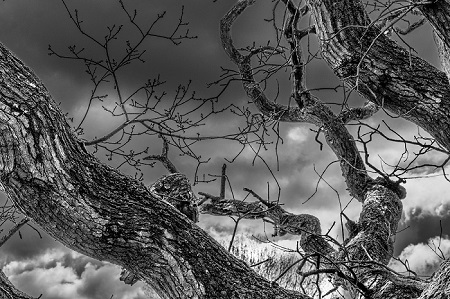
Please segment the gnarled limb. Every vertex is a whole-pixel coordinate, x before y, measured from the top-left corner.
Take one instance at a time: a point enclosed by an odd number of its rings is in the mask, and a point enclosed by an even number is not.
[[[294,214],[286,211],[277,203],[270,203],[257,196],[252,190],[246,189],[245,190],[255,195],[260,201],[246,202],[238,200],[228,199],[221,199],[202,205],[200,209],[201,213],[219,216],[236,216],[242,219],[270,219],[271,223],[276,227],[276,231],[274,235],[279,235],[283,236],[287,233],[300,236],[300,244],[305,253],[309,254],[316,253],[327,256],[335,252],[334,250],[321,234],[321,228],[319,219],[313,215],[305,214]],[[217,197],[204,193],[200,194],[206,197],[213,199]]]
[[[298,107],[287,107],[270,101],[254,79],[249,56],[244,56],[234,47],[230,30],[233,23],[253,1],[243,0],[236,4],[221,21],[221,37],[225,51],[239,69],[247,96],[252,100],[261,112],[267,116],[276,115],[278,121],[305,122],[315,124],[324,129],[327,142],[341,162],[342,173],[351,194],[362,202],[362,211],[359,218],[357,232],[333,257],[333,261],[340,270],[330,269],[334,273],[340,273],[335,285],[350,283],[372,298],[409,298],[419,296],[424,286],[417,287],[398,276],[394,279],[388,275],[372,275],[373,270],[381,271],[380,265],[386,265],[392,257],[394,238],[402,210],[400,198],[405,196],[403,190],[385,178],[373,180],[368,176],[361,158],[356,148],[354,140],[343,124],[353,119],[362,119],[373,114],[383,104],[377,90],[373,90],[364,85],[367,95],[374,104],[369,104],[354,115],[344,113],[340,116],[335,116],[331,110],[318,99],[303,89],[301,73],[294,77],[297,89],[301,93],[295,95]],[[352,15],[352,9],[364,9],[355,1],[343,1],[344,5],[339,1],[308,1],[310,8],[316,10],[312,13],[316,18],[316,26],[323,50],[332,59],[338,60],[341,56],[345,58],[345,66],[341,60],[336,67],[343,79],[355,83],[358,77],[351,73],[352,67],[356,67],[364,55],[359,52],[356,62],[352,62],[354,57],[346,55],[352,50],[346,50],[344,46],[330,43],[334,37],[341,43],[361,42],[353,33],[349,34],[346,27],[339,31],[327,31],[329,26],[336,26],[342,23],[338,17],[329,25],[327,9],[332,10],[339,6],[341,18],[347,18],[347,14]],[[372,41],[377,41],[374,34],[367,28],[370,23],[366,15],[362,14],[358,21],[362,22],[364,27],[358,26],[356,28],[349,26],[349,30],[353,30],[360,34],[365,33],[368,45]],[[366,262],[376,262],[372,267],[362,267]],[[301,55],[301,51],[292,49],[293,55]],[[294,69],[299,70],[300,65],[293,65]],[[343,283],[341,277],[348,277]],[[442,72],[437,78],[442,80]],[[299,47],[297,42],[294,47]],[[289,5],[290,1],[284,1]],[[298,64],[302,61],[297,59]]]
[[[358,121],[370,118],[372,116],[377,112],[379,111],[381,107],[377,105],[372,102],[367,102],[361,107],[357,107],[342,111],[339,116],[343,123],[346,124],[352,121]]]
[[[340,119],[332,112],[330,108],[322,103],[318,98],[307,92],[302,92],[295,101],[301,102],[301,107],[294,107],[283,105],[270,101],[254,78],[251,63],[251,55],[247,56],[242,55],[234,46],[231,34],[231,28],[233,23],[246,8],[255,2],[250,0],[238,1],[221,20],[221,37],[224,50],[239,69],[242,79],[243,86],[248,96],[262,113],[268,117],[283,122],[301,122],[314,124],[322,128],[326,139],[327,143],[339,159],[343,176],[346,180],[349,191],[351,195],[362,201],[364,197],[364,191],[371,178],[367,175],[363,161],[360,156],[354,140]],[[301,92],[301,81],[297,89]]]
[[[431,280],[424,291],[420,296],[419,299],[444,299],[450,297],[450,286],[448,282],[450,275],[450,260],[448,259],[442,263],[439,270],[435,273]]]
[[[431,1],[434,2],[427,5],[420,5],[418,8],[432,26],[434,30],[434,35],[441,64],[442,69],[447,75],[450,79],[450,38],[449,40],[450,32],[450,2],[447,0],[443,1]]]
[[[0,178],[5,191],[14,203],[53,237],[68,247],[91,257],[112,262],[123,267],[151,286],[163,298],[276,298],[308,298],[304,295],[275,287],[268,281],[259,276],[247,265],[229,254],[226,250],[169,203],[155,197],[149,189],[141,183],[103,164],[86,152],[72,132],[63,115],[45,88],[35,75],[5,48],[0,44]]]
[[[338,77],[351,87],[356,89],[369,100],[382,107],[418,125],[428,132],[443,146],[450,150],[450,124],[448,116],[450,112],[450,89],[446,75],[422,59],[408,52],[386,36],[370,20],[361,1],[355,0],[307,0],[314,19],[323,57]],[[444,1],[427,1],[416,4],[419,9],[426,9],[433,2],[440,3]]]
[[[355,88],[370,101],[420,126],[433,136],[445,148],[450,149],[450,125],[448,116],[450,111],[450,90],[447,77],[441,72],[423,60],[409,53],[387,37],[376,27],[372,25],[361,2],[356,0],[312,0],[307,1],[316,24],[316,30],[322,50],[322,55],[339,78],[350,86]],[[448,14],[436,7],[448,8],[448,1],[418,1],[417,6],[432,24],[438,33],[448,32]],[[384,289],[379,286],[373,298],[407,298],[418,296],[423,288],[406,292],[405,284],[389,282]],[[441,41],[445,46],[448,42],[448,34],[440,36],[446,39]],[[387,281],[377,282],[373,285],[384,285]],[[443,271],[443,275],[448,279],[448,275]],[[372,279],[367,275],[367,282]]]
[[[450,34],[450,1],[446,0],[432,1],[418,1],[416,0],[412,2],[423,3],[423,4],[416,6],[420,11],[430,23],[437,34],[448,47],[450,47],[450,42],[449,38]]]

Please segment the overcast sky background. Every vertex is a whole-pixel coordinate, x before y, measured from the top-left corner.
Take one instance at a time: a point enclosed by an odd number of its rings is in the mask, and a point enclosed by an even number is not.
[[[76,29],[59,0],[8,0],[0,3],[0,41],[35,71],[64,111],[77,123],[84,113],[92,86],[80,63],[63,60],[47,54],[49,43],[56,50],[64,52],[68,45],[76,44],[87,48],[93,56],[101,54]],[[130,287],[118,281],[120,269],[110,264],[97,261],[73,252],[55,241],[44,233],[42,239],[29,227],[21,229],[22,239],[17,235],[0,249],[0,259],[3,269],[17,287],[33,296],[43,294],[42,298],[110,298],[145,298],[140,284]],[[175,46],[167,40],[149,39],[146,45],[146,65],[136,64],[121,75],[123,91],[132,90],[150,78],[160,75],[167,83],[163,88],[172,97],[177,85],[191,81],[197,96],[212,97],[219,89],[207,89],[205,84],[219,79],[221,66],[232,67],[221,47],[218,31],[219,20],[230,6],[229,1],[209,1],[191,0],[186,2],[184,19],[189,22],[190,33],[199,39],[183,41],[181,45]],[[327,147],[320,151],[308,124],[281,124],[281,132],[284,142],[279,148],[280,170],[275,173],[282,190],[279,195],[287,210],[294,213],[312,213],[321,219],[323,231],[327,231],[333,222],[339,223],[339,201],[334,191],[323,182],[318,185],[318,192],[312,199],[303,204],[314,192],[319,177],[314,171],[322,172],[335,158]],[[423,274],[429,274],[440,261],[426,244],[430,239],[438,244],[441,220],[444,240],[440,244],[444,253],[450,254],[450,217],[448,196],[450,184],[440,176],[423,179],[408,180],[406,187],[408,195],[404,202],[404,215],[400,228],[407,228],[397,235],[395,254],[408,259],[413,269]],[[255,165],[251,167],[254,154],[247,148],[236,162],[228,166],[228,173],[236,199],[246,195],[241,191],[244,186],[253,189],[261,195],[276,199],[278,195],[277,187],[265,165],[257,159]],[[67,0],[71,10],[77,8],[87,30],[100,37],[106,34],[106,26],[125,23],[127,19],[116,0]],[[272,27],[262,20],[271,17],[271,1],[261,0],[238,21],[234,30],[237,45],[244,47],[255,41],[262,44],[273,38]],[[138,22],[144,26],[153,21],[157,13],[167,10],[167,17],[155,28],[155,32],[166,32],[175,27],[183,1],[165,0],[161,1],[124,1],[128,8],[138,10]],[[216,141],[204,143],[196,149],[212,161],[200,170],[205,174],[218,174],[225,158],[232,158],[239,148],[237,144]],[[97,102],[85,124],[86,139],[102,136],[119,123],[121,119],[111,119]],[[437,57],[429,27],[424,26],[406,38],[422,57],[437,66]],[[340,84],[322,61],[309,65],[307,81],[309,88],[332,87]],[[228,236],[234,224],[229,218],[201,216],[200,225],[217,238]],[[403,148],[399,145],[391,145],[379,140],[369,147],[374,160],[380,154],[386,161],[395,162]],[[229,114],[215,118],[204,131],[208,135],[230,133],[236,126],[236,121]],[[327,172],[324,179],[339,192],[342,204],[346,205],[350,199],[336,163]],[[239,83],[235,83],[220,99],[220,105],[234,104],[238,106],[247,105],[247,99]],[[272,227],[265,227],[261,221],[244,221],[238,230],[242,233],[272,233]],[[185,157],[172,155],[173,162],[192,179],[196,164]],[[416,127],[397,118],[389,121],[404,136],[410,137],[418,131]],[[145,182],[150,183],[167,172],[158,164],[153,168],[143,169]],[[159,154],[161,141],[142,138],[136,141],[135,147],[147,147]],[[328,91],[317,94],[326,102],[341,102],[344,95]],[[195,186],[195,192],[219,193],[218,183]],[[358,203],[351,203],[345,212],[350,218],[357,219],[360,209]],[[277,165],[275,155],[268,153],[263,156],[275,171]],[[283,97],[290,93],[289,81],[280,82]],[[387,116],[380,111],[369,123],[375,125]],[[127,36],[117,43],[119,50],[124,41],[136,36],[126,28]],[[296,238],[286,235],[284,244],[295,245]],[[360,105],[365,101],[353,96],[350,104]],[[340,228],[337,224],[332,234],[338,238]],[[441,157],[431,156],[429,161],[437,160]],[[269,94],[275,95],[272,85]],[[312,38],[311,51],[315,45]]]

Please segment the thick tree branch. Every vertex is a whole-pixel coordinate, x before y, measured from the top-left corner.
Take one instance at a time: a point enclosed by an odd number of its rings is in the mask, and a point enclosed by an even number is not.
[[[450,32],[450,0],[426,1],[419,1],[415,0],[412,2],[421,3],[425,3],[417,6],[420,11],[425,17],[429,22],[437,34],[446,45],[450,48],[450,38],[449,40]]]
[[[13,284],[9,281],[4,272],[0,270],[0,297],[6,299],[34,299],[36,298],[30,296],[15,288]]]
[[[346,124],[352,121],[357,121],[367,119],[374,115],[375,113],[379,111],[381,107],[377,105],[372,102],[366,102],[363,107],[352,108],[341,112],[339,116],[343,123]]]
[[[144,281],[156,290],[163,298],[307,298],[307,296],[280,288],[259,276],[247,265],[232,256],[194,223],[197,219],[195,198],[186,177],[178,173],[164,177],[148,187],[101,163],[83,149],[45,88],[29,69],[0,44],[0,180],[10,198],[52,236],[67,246],[92,257],[113,262],[124,267],[123,279],[131,283],[138,279]],[[342,172],[351,194],[362,202],[362,210],[358,222],[351,222],[354,229],[349,239],[335,252],[321,237],[319,220],[312,215],[293,215],[256,195],[259,202],[248,203],[207,195],[214,202],[201,206],[204,212],[219,215],[234,215],[244,218],[269,218],[285,232],[299,234],[304,251],[317,253],[335,267],[330,273],[337,273],[336,285],[349,283],[361,289],[368,298],[418,298],[446,298],[448,291],[449,264],[447,260],[429,283],[386,272],[385,267],[393,253],[394,238],[402,210],[398,191],[387,179],[370,179],[352,137],[345,127],[345,123],[370,116],[380,107],[392,111],[424,128],[446,148],[450,150],[450,90],[446,76],[425,62],[399,47],[370,22],[361,2],[356,0],[308,0],[308,6],[315,20],[323,56],[338,76],[351,87],[356,89],[373,103],[337,116],[318,99],[306,91],[298,32],[295,27],[286,37],[292,41],[294,80],[294,96],[299,107],[281,105],[268,99],[254,78],[251,62],[254,52],[244,56],[234,47],[230,32],[233,22],[254,0],[239,0],[221,21],[222,44],[230,59],[238,66],[247,95],[264,115],[276,121],[305,122],[317,125],[323,130],[327,142],[340,161]],[[448,0],[416,3],[434,27],[444,46],[448,50]],[[10,292],[7,279],[0,272],[5,298],[29,298],[14,289]],[[290,0],[285,0],[292,17],[288,23],[293,27],[298,22],[297,10]],[[164,148],[160,158],[168,157]],[[435,10],[441,4],[443,13]]]
[[[300,244],[303,250],[308,254],[320,254],[327,257],[335,251],[321,234],[321,228],[319,219],[313,215],[305,214],[294,214],[286,211],[277,203],[270,203],[249,189],[244,190],[255,196],[260,201],[246,202],[240,200],[224,199],[201,205],[200,213],[218,216],[235,216],[245,219],[270,219],[276,230],[274,235],[278,235],[282,236],[287,233],[300,236]],[[200,194],[206,197],[213,199],[217,197],[204,193]]]
[[[298,74],[295,78],[296,90],[301,92],[296,96],[297,108],[279,106],[268,99],[253,77],[250,58],[241,54],[233,45],[230,30],[232,24],[253,1],[238,1],[221,21],[221,35],[224,48],[229,57],[238,67],[243,80],[243,85],[248,97],[253,101],[263,114],[270,116],[277,107],[280,115],[284,110],[291,117],[287,118],[278,117],[278,121],[288,121],[305,122],[315,124],[324,130],[327,142],[340,160],[342,172],[351,193],[361,201],[363,205],[355,233],[339,251],[336,255],[334,262],[346,264],[341,269],[342,273],[350,272],[349,276],[353,277],[352,286],[365,285],[364,289],[370,293],[371,298],[409,298],[418,296],[423,288],[411,288],[411,284],[388,280],[387,276],[372,276],[371,268],[359,267],[365,262],[372,261],[386,265],[389,261],[393,252],[394,237],[402,211],[402,205],[399,198],[400,190],[391,182],[382,178],[373,180],[368,177],[352,137],[343,124],[351,120],[363,119],[370,116],[378,110],[377,106],[386,107],[386,86],[379,86],[381,73],[387,75],[388,83],[392,80],[390,71],[394,69],[396,79],[409,72],[411,68],[408,58],[413,59],[413,68],[419,70],[426,62],[407,56],[405,50],[397,50],[403,56],[396,66],[385,67],[385,52],[389,52],[392,41],[382,47],[377,43],[384,38],[375,28],[369,27],[370,22],[361,3],[357,1],[307,1],[316,22],[316,31],[319,35],[323,55],[340,77],[348,83],[355,85],[374,103],[337,117],[320,101],[304,90],[302,83],[301,60],[297,58]],[[391,107],[400,114],[413,113],[416,121],[421,116],[420,124],[424,122],[426,129],[435,127],[426,116],[430,113],[432,118],[436,116],[434,112],[439,109],[428,104],[435,103],[429,95],[426,103],[417,107],[413,103],[406,112],[402,103],[397,107],[397,103],[390,103]],[[431,79],[442,83],[444,78],[440,72],[433,70],[437,77]],[[394,85],[394,91],[400,92],[407,82],[406,77],[400,86]],[[410,101],[414,101],[417,93],[411,94],[407,92],[396,96],[411,97]],[[293,44],[294,55],[301,55],[297,48],[299,44]],[[445,133],[440,132],[441,142],[445,141]],[[338,278],[335,285],[346,284]],[[405,68],[398,75],[396,70],[400,68]],[[374,70],[370,73],[365,71],[370,67]],[[442,119],[446,119],[443,113],[439,112]],[[437,93],[443,89],[438,85]],[[426,73],[421,76],[430,79]],[[445,101],[440,96],[439,103]],[[372,79],[376,84],[369,85]],[[376,69],[378,61],[382,62]]]
[[[448,282],[450,275],[450,260],[447,260],[442,263],[439,270],[434,274],[431,281],[420,296],[419,299],[442,299],[449,298],[450,292],[450,287]]]
[[[297,64],[298,70],[295,81],[297,86],[294,90],[299,93],[295,95],[299,107],[291,107],[272,102],[266,96],[257,82],[255,81],[250,58],[252,57],[242,55],[234,46],[231,34],[231,28],[233,23],[248,6],[254,3],[255,1],[247,0],[237,2],[221,20],[221,36],[223,48],[230,58],[238,67],[242,78],[243,86],[248,96],[262,113],[270,118],[280,121],[287,122],[302,122],[314,124],[322,128],[326,139],[327,143],[339,159],[342,172],[347,184],[350,194],[354,196],[362,202],[366,186],[371,180],[366,171],[365,166],[356,146],[353,138],[349,133],[342,121],[333,113],[329,107],[325,105],[318,99],[308,92],[302,92],[303,86],[303,79],[301,78],[302,66]],[[299,51],[298,55],[302,55]]]
[[[308,3],[315,22],[323,57],[338,77],[351,87],[356,89],[369,100],[382,107],[416,124],[424,129],[446,148],[450,150],[450,125],[448,116],[450,112],[450,90],[447,78],[444,73],[438,70],[425,61],[411,54],[386,36],[374,25],[370,21],[361,1],[353,0],[309,0]],[[434,1],[439,3],[443,1]]]
[[[449,96],[450,92],[446,76],[424,61],[401,48],[372,25],[360,1],[352,0],[313,0],[307,1],[315,20],[323,57],[339,77],[350,86],[355,88],[368,99],[378,105],[393,112],[425,129],[443,146],[450,150],[449,118],[450,106]],[[364,202],[359,224],[366,228],[348,243],[350,253],[358,258],[372,259],[387,262],[392,248],[392,242],[386,242],[386,237],[391,238],[401,213],[401,204],[398,200],[398,195],[389,194],[382,186],[375,184],[373,191],[366,194],[376,206],[368,207],[368,199]],[[408,298],[415,297],[422,293],[420,289],[408,289],[405,284],[391,281],[378,281],[371,275],[360,271],[360,278],[371,283],[374,298]],[[376,226],[379,231],[375,231],[371,226]],[[376,219],[383,219],[381,224]],[[377,240],[372,245],[370,240]]]
[[[450,10],[450,1],[446,0],[440,1],[429,1],[433,3],[426,5],[421,5],[418,7],[421,12],[432,26],[434,30],[434,35],[438,51],[442,69],[447,75],[450,79]]]
[[[164,199],[157,198],[151,190],[162,190],[157,186],[153,189],[101,163],[83,149],[46,89],[31,71],[1,45],[0,50],[0,170],[1,182],[10,198],[31,218],[53,237],[68,247],[89,256],[114,263],[123,267],[151,286],[163,298],[275,298],[308,298],[304,295],[275,287],[268,281],[259,276],[247,265],[234,257],[184,215]]]

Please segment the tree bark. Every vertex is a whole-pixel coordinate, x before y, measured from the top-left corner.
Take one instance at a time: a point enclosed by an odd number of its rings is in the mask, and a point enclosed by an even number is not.
[[[364,196],[364,190],[371,179],[367,176],[364,163],[359,153],[353,138],[344,125],[341,119],[334,114],[329,107],[325,105],[318,99],[308,92],[301,95],[303,103],[302,108],[283,105],[270,101],[266,96],[254,77],[251,62],[252,55],[242,55],[234,46],[231,34],[231,27],[234,22],[248,6],[254,3],[254,1],[245,0],[239,2],[225,15],[221,21],[221,35],[222,45],[226,53],[239,69],[241,75],[243,87],[247,94],[248,98],[252,100],[256,107],[267,117],[271,119],[283,122],[301,122],[313,124],[322,129],[327,143],[339,159],[343,177],[345,178],[350,194],[361,201]]]
[[[355,0],[309,0],[308,4],[314,18],[322,55],[335,74],[349,86],[359,91],[364,97],[382,107],[412,122],[421,127],[433,136],[445,149],[450,149],[450,120],[448,116],[450,112],[450,89],[446,75],[422,59],[410,53],[383,34],[370,20],[361,1]],[[439,3],[445,1],[433,1]]]
[[[432,280],[424,291],[418,299],[445,299],[450,298],[450,286],[449,282],[450,274],[450,260],[447,260],[442,263],[439,270],[435,273]]]
[[[18,59],[2,45],[0,45],[0,179],[5,191],[18,207],[53,237],[68,247],[96,259],[109,261],[125,268],[155,289],[161,298],[309,298],[304,295],[279,288],[255,273],[248,265],[234,257],[183,214],[167,202],[152,194],[152,189],[104,164],[86,152],[72,132],[63,115],[38,78]]]
[[[34,298],[24,293],[16,288],[15,287],[8,279],[4,273],[4,272],[0,270],[0,298],[5,299],[34,299]]]
[[[422,5],[418,7],[421,12],[426,18],[433,28],[434,30],[434,35],[438,51],[441,64],[442,71],[446,73],[448,78],[450,78],[450,42],[449,38],[450,34],[450,1],[446,0],[444,1],[434,1],[434,3],[427,5]]]
[[[386,109],[420,126],[433,136],[445,149],[450,150],[450,97],[450,87],[447,78],[444,73],[438,70],[425,61],[409,53],[387,37],[370,20],[361,1],[355,0],[310,0],[306,1],[314,18],[322,55],[337,76],[349,86],[356,89],[369,100]],[[448,0],[423,2],[417,6],[432,25],[442,45],[441,53],[448,64],[448,59],[445,55],[449,45],[450,21],[449,14],[450,4]],[[448,298],[450,292],[445,281],[450,279],[448,259],[434,277],[420,298]],[[395,295],[400,289],[395,286],[390,293]],[[405,287],[399,294],[407,298],[411,298],[404,294]],[[385,292],[393,282],[393,280],[384,288]],[[401,298],[391,295],[392,298]],[[383,296],[375,298],[388,298]]]
[[[304,90],[294,96],[298,97],[298,107],[284,106],[270,101],[266,96],[253,77],[251,62],[251,54],[244,56],[234,47],[231,35],[231,26],[247,7],[256,2],[251,0],[242,0],[237,2],[221,22],[221,35],[223,47],[230,58],[237,66],[241,74],[244,89],[249,97],[263,114],[270,118],[280,121],[313,123],[324,129],[327,143],[341,162],[341,169],[351,194],[360,200],[363,206],[357,226],[358,232],[336,253],[332,252],[322,257],[335,263],[336,285],[346,284],[348,289],[358,289],[362,295],[368,298],[417,298],[427,285],[424,281],[389,272],[385,267],[392,256],[394,239],[402,209],[401,199],[405,197],[405,191],[385,178],[373,180],[368,176],[353,139],[343,125],[352,117],[343,115],[337,117],[319,100]],[[315,21],[323,57],[339,77],[352,88],[357,88],[360,93],[375,104],[417,124],[434,136],[445,148],[450,149],[449,113],[450,107],[448,81],[445,75],[421,59],[410,55],[381,33],[379,29],[372,25],[360,1],[330,1],[307,1]],[[374,107],[369,105],[368,115],[374,114]],[[293,69],[298,69],[300,65],[292,65]],[[291,14],[301,14],[299,10]],[[292,3],[286,0],[287,7]]]
[[[63,115],[37,77],[0,43],[0,181],[8,195],[20,209],[51,235],[68,247],[97,259],[110,261],[123,267],[151,286],[163,298],[309,298],[305,295],[280,288],[258,275],[247,265],[234,257],[172,205],[143,184],[103,164],[86,152],[72,132]],[[392,253],[395,232],[402,211],[401,192],[384,180],[374,180],[369,177],[353,139],[345,127],[346,120],[333,114],[320,100],[307,93],[301,94],[302,107],[288,107],[269,101],[253,78],[250,56],[243,56],[233,45],[230,32],[233,21],[254,1],[240,0],[221,22],[221,36],[225,51],[239,68],[246,93],[262,113],[275,120],[313,123],[324,130],[326,141],[338,158],[350,193],[361,201],[362,209],[356,234],[336,252],[332,251],[323,254],[335,267],[336,285],[347,284],[360,290],[368,298],[446,298],[450,295],[446,284],[450,275],[448,259],[429,283],[390,272],[385,267]],[[393,112],[427,130],[444,147],[450,150],[450,90],[446,75],[421,59],[412,55],[397,45],[371,23],[360,0],[308,0],[308,4],[315,21],[323,57],[338,77],[378,106]],[[424,10],[429,6],[419,6],[447,45],[448,20],[434,23],[433,16],[442,21],[437,12]],[[9,291],[1,290],[6,298]]]

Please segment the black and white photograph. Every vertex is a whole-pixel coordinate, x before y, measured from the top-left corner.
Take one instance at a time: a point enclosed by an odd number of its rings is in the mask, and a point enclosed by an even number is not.
[[[404,299],[449,299],[450,291],[450,0],[64,0],[1,0],[0,5],[0,298],[37,299]]]

